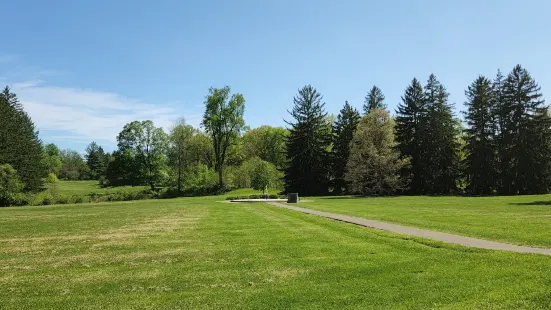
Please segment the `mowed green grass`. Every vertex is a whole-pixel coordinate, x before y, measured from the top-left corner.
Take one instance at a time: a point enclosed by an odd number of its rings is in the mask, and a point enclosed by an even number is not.
[[[111,187],[101,187],[97,180],[68,181],[60,180],[58,184],[56,184],[56,192],[57,194],[70,196],[75,195],[83,196],[92,193],[112,193],[117,192],[122,190],[129,191],[139,191],[148,188],[147,186],[139,186],[131,187],[133,186]],[[45,189],[50,189],[52,184],[45,184]]]
[[[551,256],[482,250],[456,246],[374,230],[263,204],[235,204],[220,202],[222,196],[96,204],[8,208],[0,208],[0,309],[98,309],[283,308],[316,308],[320,309],[367,308],[417,309],[436,308],[461,309],[477,308],[542,309],[551,306]]]
[[[517,244],[551,248],[551,195],[532,195],[530,196],[484,197],[425,197],[421,196],[405,197],[372,198],[340,197],[319,197],[311,198],[312,202],[305,202],[300,205],[306,208],[401,224],[411,226],[475,237]]]

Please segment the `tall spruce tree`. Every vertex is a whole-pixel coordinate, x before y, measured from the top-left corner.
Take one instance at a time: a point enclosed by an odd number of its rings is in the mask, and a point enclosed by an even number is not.
[[[328,125],[326,119],[327,114],[324,109],[325,103],[321,103],[322,96],[312,85],[308,85],[299,90],[298,94],[294,99],[294,106],[290,114],[294,117],[294,122],[285,122],[291,126],[290,133],[286,140],[288,164],[284,171],[285,188],[287,192],[297,192],[302,195],[321,195],[328,193],[328,186],[330,166],[329,161],[329,147],[331,143],[331,136],[327,134],[327,129]]]
[[[0,94],[0,163],[11,165],[16,171],[18,177],[23,183],[26,190],[37,190],[41,188],[42,184],[42,179],[46,174],[46,167],[43,161],[43,157],[42,144],[38,136],[38,132],[34,124],[29,116],[24,110],[16,95],[6,86]]]
[[[466,135],[466,143],[465,148],[467,152],[467,156],[465,160],[465,165],[467,180],[467,191],[472,194],[477,195],[488,195],[493,193],[497,189],[498,169],[496,132],[498,125],[495,115],[496,101],[496,94],[490,80],[480,75],[468,88],[465,92],[467,99],[465,117],[468,127],[465,131]]]
[[[89,168],[89,179],[98,179],[105,175],[106,167],[105,153],[102,147],[98,145],[94,140],[87,146],[86,151],[85,159]]]
[[[365,98],[364,107],[363,105],[364,114],[368,114],[371,110],[376,109],[386,109],[387,107],[385,103],[384,104],[385,97],[382,92],[381,89],[376,86],[373,86]]]
[[[333,127],[334,138],[332,160],[334,194],[341,194],[346,191],[346,183],[345,179],[346,167],[350,152],[350,142],[351,142],[358,123],[361,117],[359,112],[346,101],[344,106],[341,110]]]
[[[421,143],[424,130],[423,126],[426,125],[422,121],[427,113],[423,89],[421,84],[415,77],[406,89],[402,101],[398,106],[396,112],[396,124],[395,128],[397,147],[401,154],[402,158],[410,158],[411,162],[410,166],[402,168],[401,175],[401,179],[410,180],[410,193],[415,194],[421,193],[423,189],[422,173],[420,164],[422,148]]]
[[[457,190],[458,168],[459,160],[457,135],[459,135],[457,124],[452,111],[452,106],[448,101],[449,94],[443,85],[441,85],[434,74],[431,74],[425,87],[425,101],[427,112],[425,116],[421,121],[423,124],[422,136],[420,146],[422,149],[419,163],[423,181],[423,188],[422,193],[431,194],[449,194],[453,193]]]
[[[500,87],[501,101],[498,106],[497,113],[501,123],[499,132],[501,173],[500,184],[501,182],[500,193],[505,194],[520,194],[543,193],[549,191],[549,158],[545,156],[549,155],[549,116],[539,86],[526,70],[518,64],[502,82]]]

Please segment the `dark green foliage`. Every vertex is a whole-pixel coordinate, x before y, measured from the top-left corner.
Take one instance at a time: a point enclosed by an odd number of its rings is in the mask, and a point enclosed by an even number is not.
[[[332,158],[333,190],[334,194],[341,194],[346,192],[346,183],[344,179],[347,164],[350,152],[350,142],[351,142],[358,123],[361,117],[358,111],[354,108],[346,101],[344,106],[341,110],[333,127],[334,140]]]
[[[166,174],[166,152],[168,148],[168,137],[162,128],[156,128],[151,120],[144,121],[134,121],[126,124],[117,137],[119,153],[119,159],[127,159],[130,163],[120,163],[117,168],[120,169],[133,169],[129,171],[123,170],[119,172],[127,176],[132,176],[132,183],[144,184],[148,184],[153,190],[157,184],[161,183]]]
[[[89,178],[92,179],[97,180],[101,177],[105,175],[108,162],[107,161],[106,155],[102,147],[97,144],[97,143],[93,141],[87,146],[86,151],[85,159],[89,169]]]
[[[497,187],[498,174],[497,145],[496,139],[497,123],[495,115],[496,101],[496,95],[490,80],[480,75],[468,88],[465,92],[467,97],[465,117],[468,127],[465,131],[466,137],[466,146],[467,156],[465,160],[465,171],[467,178],[467,190],[470,194],[479,195],[486,195],[493,194]]]
[[[496,82],[496,91],[498,91],[498,102],[496,110],[500,124],[498,138],[499,143],[500,177],[500,187],[499,192],[503,194],[523,194],[546,193],[551,186],[550,177],[551,170],[549,157],[550,151],[550,119],[539,86],[526,70],[518,64],[501,83]]]
[[[411,158],[411,166],[402,169],[401,174],[401,178],[410,180],[410,193],[422,193],[424,190],[422,167],[420,164],[421,160],[422,152],[421,142],[424,140],[423,136],[425,129],[422,120],[426,118],[427,111],[423,88],[420,82],[415,77],[406,89],[402,101],[398,106],[395,119],[396,123],[395,132],[395,138],[397,143],[397,147],[403,158]]]
[[[431,194],[451,194],[456,192],[457,188],[459,157],[458,151],[459,147],[457,138],[459,134],[457,124],[452,111],[452,106],[448,101],[449,94],[443,85],[442,86],[432,73],[425,87],[425,106],[427,113],[420,119],[423,125],[422,136],[420,143],[421,154],[419,163],[424,187],[422,193]]]
[[[290,114],[294,117],[294,122],[286,122],[291,126],[289,135],[286,139],[286,143],[288,163],[284,170],[285,174],[285,187],[287,192],[297,192],[303,195],[320,195],[328,193],[328,186],[330,167],[328,150],[331,143],[331,137],[328,133],[328,125],[326,119],[327,114],[324,109],[324,103],[321,103],[322,97],[312,85],[308,85],[299,90],[298,94],[294,99],[294,106]]]
[[[381,89],[374,85],[366,96],[365,99],[364,107],[363,105],[364,114],[367,114],[374,109],[383,109],[383,110],[387,108],[387,105],[384,103],[385,97],[381,90]]]
[[[0,94],[0,164],[10,164],[17,171],[17,175],[26,190],[38,190],[42,185],[42,178],[46,173],[46,169],[43,159],[42,145],[34,124],[29,116],[24,110],[16,95],[10,91],[10,88],[6,86]]]

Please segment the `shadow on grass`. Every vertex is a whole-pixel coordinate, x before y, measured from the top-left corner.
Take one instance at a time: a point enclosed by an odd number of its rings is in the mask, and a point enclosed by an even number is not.
[[[551,201],[532,201],[534,202],[518,203],[509,203],[509,205],[524,206],[536,206],[551,205]]]

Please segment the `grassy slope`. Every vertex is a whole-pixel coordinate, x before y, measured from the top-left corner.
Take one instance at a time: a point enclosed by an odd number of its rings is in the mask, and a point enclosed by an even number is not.
[[[402,197],[380,198],[357,198],[315,197],[313,202],[301,204],[302,207],[390,222],[477,237],[508,242],[518,244],[545,247],[551,247],[551,195],[536,195],[532,196],[488,197]]]
[[[57,193],[61,195],[78,195],[83,196],[92,193],[107,193],[116,192],[122,190],[138,191],[149,187],[145,186],[138,186],[134,187],[130,186],[114,187],[101,187],[97,181],[93,180],[87,180],[85,181],[60,181],[57,185]],[[50,188],[52,184],[45,184],[46,188]]]
[[[381,307],[392,308],[544,308],[551,304],[550,279],[551,257],[470,249],[387,233],[260,204],[234,204],[215,202],[221,198],[204,197],[88,205],[10,208],[0,209],[0,309],[111,308],[115,309],[146,308],[357,308]]]

